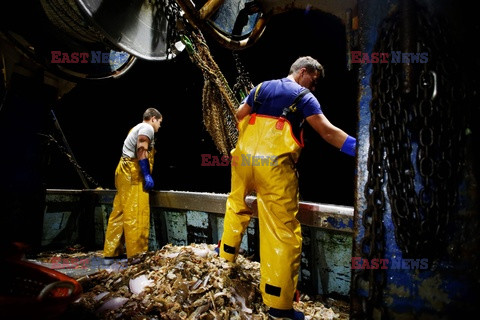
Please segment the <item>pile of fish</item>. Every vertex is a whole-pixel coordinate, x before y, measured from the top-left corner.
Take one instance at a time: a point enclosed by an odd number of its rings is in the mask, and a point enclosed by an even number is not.
[[[218,257],[214,245],[200,244],[192,244],[188,246],[165,245],[161,250],[146,253],[128,261],[128,265],[116,271],[102,270],[76,280],[82,284],[84,294],[75,302],[76,308],[87,310],[100,319],[170,319],[174,320],[205,319],[211,320],[224,319],[268,319],[267,308],[263,303],[259,290],[260,274],[260,264],[239,255],[235,264]],[[348,317],[325,307],[322,303],[313,301],[307,296],[302,296],[300,302],[294,302],[295,308],[305,312],[306,319],[348,319]]]

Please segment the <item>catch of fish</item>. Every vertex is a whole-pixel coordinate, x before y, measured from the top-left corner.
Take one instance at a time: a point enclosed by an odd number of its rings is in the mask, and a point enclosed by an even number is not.
[[[74,309],[87,311],[98,319],[164,319],[179,320],[202,319],[210,320],[231,319],[268,319],[268,307],[263,304],[259,289],[260,275],[260,264],[239,254],[236,263],[231,263],[219,257],[215,250],[215,245],[201,244],[193,244],[186,246],[176,246],[168,244],[160,250],[148,252],[129,260],[123,267],[116,270],[102,270],[82,277],[76,280],[83,286],[83,294],[74,304]],[[319,301],[315,301],[306,295],[301,295],[300,301],[294,303],[295,308],[304,312],[306,319],[348,319],[348,315],[342,305],[333,305],[329,308]]]

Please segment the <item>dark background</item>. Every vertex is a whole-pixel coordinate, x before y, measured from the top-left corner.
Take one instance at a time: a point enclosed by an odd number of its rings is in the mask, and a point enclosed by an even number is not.
[[[202,89],[204,83],[202,73],[190,59],[188,53],[184,51],[173,60],[153,62],[139,59],[127,73],[116,79],[98,80],[81,82],[52,107],[75,158],[84,171],[94,179],[103,189],[114,189],[114,172],[120,156],[123,142],[130,128],[142,121],[143,111],[150,106],[158,107],[164,117],[162,127],[156,135],[156,155],[153,175],[155,182],[155,190],[172,190],[228,193],[230,189],[230,167],[201,167],[201,154],[220,155],[202,122]],[[357,70],[347,71],[344,27],[336,17],[315,11],[294,11],[274,16],[267,26],[264,34],[254,46],[237,52],[254,85],[265,80],[285,77],[293,61],[300,56],[310,55],[323,64],[327,75],[318,85],[316,95],[326,116],[331,122],[351,135],[356,137],[357,103]],[[307,201],[348,205],[353,205],[355,160],[326,143],[307,124],[304,132],[305,146],[298,164],[301,199]],[[61,188],[82,189],[83,185],[74,167],[54,143],[48,143],[44,151],[46,155],[45,181],[47,188]],[[215,41],[204,34],[213,56],[231,87],[236,83],[237,73],[232,52],[219,46]]]

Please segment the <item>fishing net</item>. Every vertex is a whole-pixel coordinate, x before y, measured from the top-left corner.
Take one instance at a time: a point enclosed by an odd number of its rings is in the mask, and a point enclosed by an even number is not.
[[[190,58],[202,71],[204,79],[204,85],[202,95],[202,100],[203,122],[208,132],[211,136],[219,152],[224,155],[229,155],[236,143],[238,138],[237,121],[235,114],[239,102],[230,88],[219,67],[211,55],[210,50],[203,36],[200,31],[195,30],[189,33],[189,38],[184,37],[184,42],[187,42],[187,46]]]

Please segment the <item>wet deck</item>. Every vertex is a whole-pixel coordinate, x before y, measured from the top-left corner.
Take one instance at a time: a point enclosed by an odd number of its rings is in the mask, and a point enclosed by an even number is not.
[[[219,269],[223,269],[221,259],[217,258],[213,250],[213,245],[172,246],[168,244],[164,249],[154,252],[150,252],[145,256],[134,261],[125,259],[117,261],[109,265],[103,264],[102,251],[81,252],[81,247],[69,248],[68,252],[44,252],[34,259],[28,259],[32,262],[45,266],[63,273],[77,280],[82,284],[84,292],[80,299],[68,307],[65,313],[61,315],[60,320],[67,319],[123,319],[122,313],[127,314],[135,309],[138,314],[140,310],[136,304],[136,296],[125,290],[118,290],[108,284],[114,279],[118,281],[121,277],[127,284],[140,274],[139,269],[155,279],[155,272],[165,275],[163,268],[171,271],[178,262],[172,261],[170,267],[165,260],[155,260],[152,266],[150,257],[157,257],[166,252],[169,258],[173,256],[171,252],[195,249],[199,250],[186,259],[182,258],[183,262],[189,261],[197,265],[206,265],[207,258],[211,262],[217,263]],[[306,313],[306,319],[335,319],[344,320],[349,319],[349,304],[347,300],[318,295],[317,296],[301,295],[300,301],[295,302],[295,308]],[[245,285],[255,286],[259,279],[258,268],[253,267],[256,263],[242,257],[240,265],[245,266],[245,271],[253,278]],[[251,301],[251,310],[247,318],[252,319],[267,319],[264,304]],[[100,311],[113,297],[130,301],[123,306],[105,313]],[[164,284],[168,277],[164,276],[163,278],[157,278],[155,287],[160,288],[166,287],[175,288],[176,280],[169,284]],[[155,303],[154,292],[144,297],[138,298],[144,303],[150,299]],[[256,292],[254,301],[261,301],[260,294]],[[148,319],[161,319],[162,317],[157,314]],[[208,248],[206,255],[201,249]],[[225,270],[219,270],[215,273],[225,272]],[[107,298],[96,298],[101,295]],[[172,293],[174,298],[178,293]],[[234,309],[241,310],[238,306]],[[75,249],[79,252],[71,252]],[[210,269],[212,263],[208,263]],[[217,313],[221,309],[215,309]],[[185,306],[185,310],[190,309]],[[130,284],[130,290],[133,290]]]
[[[312,294],[349,296],[351,273],[351,258],[353,235],[353,208],[344,206],[306,202],[301,202],[298,218],[302,224],[303,246],[301,269],[299,285],[303,291]],[[171,191],[160,191],[151,193],[151,224],[149,244],[149,251],[159,250],[167,244],[182,246],[194,243],[216,244],[222,235],[223,217],[227,195],[223,194]],[[115,193],[115,190],[47,190],[47,208],[44,220],[44,237],[42,243],[46,250],[72,247],[78,243],[92,251],[102,250],[105,232]],[[243,240],[241,247],[247,256],[258,262],[258,221],[256,217],[256,197],[248,197],[247,201],[252,208],[253,216]],[[96,259],[91,258],[87,270],[65,270],[66,272],[79,273],[101,267]]]

